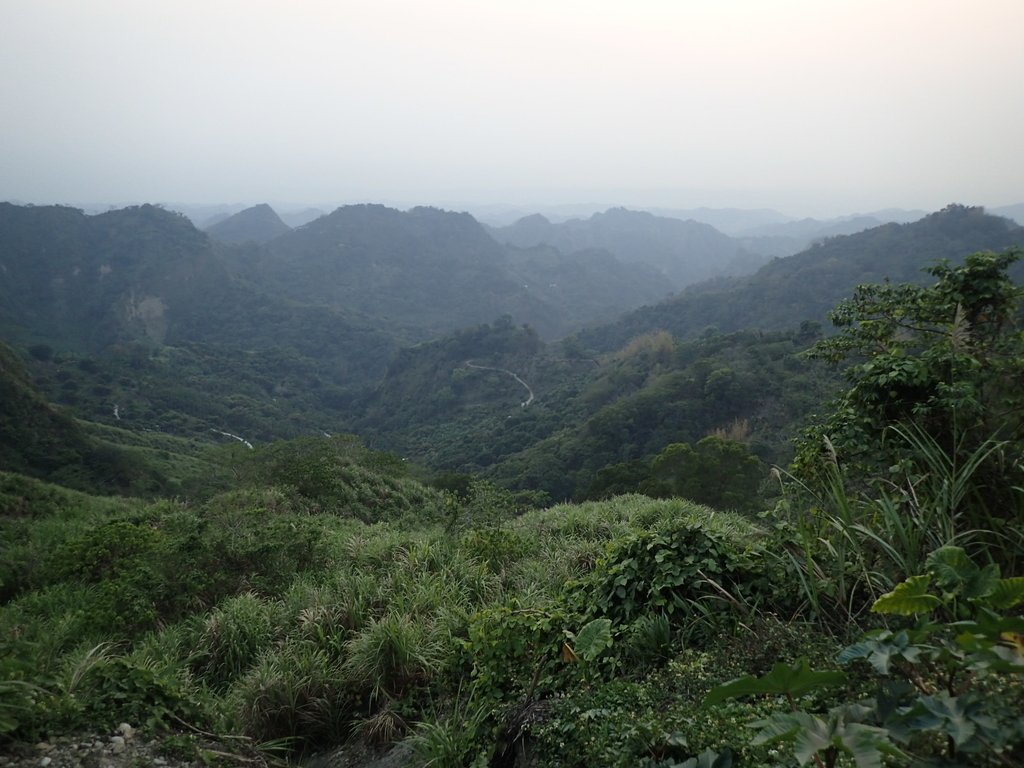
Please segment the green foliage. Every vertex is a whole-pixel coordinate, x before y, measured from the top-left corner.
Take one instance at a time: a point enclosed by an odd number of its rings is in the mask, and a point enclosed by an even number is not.
[[[732,614],[749,611],[752,605],[770,597],[781,605],[785,600],[773,593],[768,574],[758,570],[756,554],[747,550],[747,545],[733,535],[684,521],[631,535],[617,542],[579,587],[589,609],[597,615],[608,617],[618,623],[628,623],[647,612],[665,613],[675,624],[687,624],[706,617],[714,624]]]
[[[244,481],[255,486],[276,486],[291,489],[309,503],[309,512],[320,512],[372,522],[396,518],[412,513],[423,519],[438,518],[444,505],[441,495],[405,477],[405,466],[397,457],[368,450],[354,436],[337,436],[332,438],[305,438],[271,444],[243,456],[239,462],[239,471]]]
[[[827,717],[818,717],[805,712],[777,713],[764,720],[755,722],[750,725],[760,729],[754,743],[769,744],[779,741],[792,741],[795,755],[800,766],[805,765],[813,760],[824,766],[834,766],[839,755],[850,755],[858,768],[882,768],[884,755],[900,753],[891,745],[884,729],[858,722],[856,718],[863,714],[858,707],[839,707],[830,711]]]
[[[1024,374],[1024,337],[1019,330],[1022,290],[1014,285],[1006,272],[1022,253],[1013,249],[1002,254],[974,253],[959,268],[941,264],[928,270],[938,281],[931,286],[889,285],[861,286],[853,298],[838,307],[833,318],[843,330],[838,336],[819,342],[813,354],[830,361],[851,363],[845,372],[850,384],[827,418],[805,433],[796,462],[797,474],[812,484],[821,484],[821,453],[824,434],[846,477],[862,486],[871,476],[891,479],[900,491],[887,497],[912,514],[926,517],[913,509],[921,496],[945,539],[935,545],[956,544],[961,537],[977,538],[987,546],[998,545],[1000,562],[1012,566],[1024,551],[1018,524],[1024,514],[1024,500],[1011,479],[1022,470],[1015,460],[1024,444],[1018,382]],[[931,531],[936,527],[923,520],[916,531]]]
[[[280,631],[281,612],[279,607],[251,592],[226,599],[206,615],[191,662],[194,670],[211,687],[222,689],[243,674],[256,660],[261,652],[267,649]]]
[[[759,489],[766,473],[762,463],[741,443],[711,435],[700,440],[692,447],[684,443],[676,443],[668,446],[655,457],[652,463],[652,481],[648,489],[652,496],[678,496],[719,509],[730,509],[746,512],[755,511],[761,504]]]
[[[841,754],[851,755],[859,767],[880,768],[884,754],[904,758],[908,752],[917,765],[944,759],[942,764],[1005,765],[1003,755],[1024,750],[1024,728],[1020,725],[1018,708],[1024,697],[1024,656],[1015,640],[1024,629],[1024,618],[999,616],[991,602],[1016,589],[1014,580],[1000,580],[994,566],[978,567],[961,548],[945,547],[929,556],[929,573],[912,577],[875,603],[875,612],[897,614],[930,612],[937,608],[957,620],[939,623],[923,620],[910,630],[877,630],[840,652],[839,661],[844,664],[864,658],[882,679],[902,678],[899,682],[882,685],[876,698],[833,706],[825,717],[799,710],[795,696],[844,679],[840,673],[811,672],[802,661],[793,667],[778,665],[767,678],[745,677],[714,689],[704,701],[712,705],[732,696],[760,693],[785,694],[792,709],[750,724],[759,730],[756,742],[792,741],[799,764],[815,760],[819,766],[833,766]]]
[[[941,604],[940,600],[936,597],[927,593],[928,576],[922,575],[909,578],[896,586],[893,591],[881,596],[874,604],[873,609],[879,612],[907,615],[926,613]]]
[[[563,608],[555,607],[546,610],[538,607],[520,607],[516,601],[508,605],[493,606],[474,615],[469,625],[465,649],[472,660],[474,682],[480,694],[497,701],[507,701],[519,695],[529,699],[534,695],[549,692],[555,685],[553,665],[562,658],[562,649],[565,638],[564,628],[568,620]]]
[[[171,491],[173,483],[157,469],[143,461],[129,449],[102,443],[94,439],[64,410],[50,405],[36,387],[22,361],[12,348],[0,341],[0,467],[56,482],[83,491],[147,495]]]
[[[732,753],[727,748],[723,753],[719,753],[712,750],[708,749],[698,755],[679,764],[679,768],[732,768]]]
[[[672,627],[668,616],[662,613],[649,614],[640,617],[627,628],[625,635],[625,648],[628,656],[632,662],[642,667],[659,663],[669,658],[672,642]]]
[[[926,560],[927,573],[911,577],[898,585],[890,592],[880,596],[871,609],[877,613],[906,615],[927,614],[940,607],[952,610],[954,618],[977,604],[999,610],[1010,608],[1024,601],[1024,578],[1001,579],[999,566],[995,562],[979,567],[961,547],[945,546],[931,553]],[[929,593],[929,587],[934,587],[939,595]]]
[[[840,685],[846,683],[846,676],[840,672],[820,672],[809,669],[807,658],[802,658],[791,664],[777,663],[768,674],[761,677],[746,676],[716,688],[705,697],[704,704],[711,705],[733,697],[763,694],[784,696],[790,701],[822,687]]]
[[[101,660],[90,666],[62,700],[65,710],[62,717],[73,727],[81,727],[113,729],[119,722],[127,722],[151,728],[168,728],[177,726],[179,720],[194,721],[201,720],[202,712],[184,690],[178,679],[147,667],[134,664],[126,659],[115,657]]]
[[[411,686],[424,682],[441,669],[445,655],[441,639],[428,623],[413,617],[390,613],[365,626],[353,635],[346,645],[346,658],[343,670],[347,680],[372,701],[383,698],[394,699],[403,696]]]
[[[586,662],[593,661],[603,652],[612,646],[613,640],[611,629],[612,620],[605,618],[599,618],[588,622],[575,636],[575,643],[571,654]]]
[[[486,752],[481,753],[479,740],[489,715],[489,709],[476,701],[472,689],[468,697],[462,698],[460,689],[449,711],[436,715],[431,719],[418,722],[410,739],[416,755],[424,766],[431,766],[435,768],[463,768],[470,765],[485,765]],[[473,761],[474,756],[481,762]]]
[[[228,693],[227,702],[233,711],[234,726],[258,743],[282,739],[298,740],[297,748],[324,747],[342,740],[346,735],[350,715],[357,702],[345,685],[340,663],[323,650],[308,642],[293,640],[283,644],[261,657],[259,663],[248,671]]]

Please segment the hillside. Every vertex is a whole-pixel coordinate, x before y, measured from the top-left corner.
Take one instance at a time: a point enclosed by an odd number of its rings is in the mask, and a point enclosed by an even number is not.
[[[174,462],[154,462],[155,457],[142,446],[128,447],[115,437],[113,441],[98,437],[89,425],[78,422],[66,411],[49,403],[33,384],[23,363],[10,347],[0,341],[0,471],[13,472],[45,479],[75,489],[97,493],[118,493],[144,496],[181,491],[181,471],[200,471],[193,457],[181,456]]]
[[[706,224],[658,216],[649,213],[614,208],[586,219],[574,219],[561,223],[553,223],[540,214],[524,217],[510,226],[490,228],[491,235],[500,242],[525,248],[545,244],[565,253],[595,249],[606,250],[625,263],[645,265],[658,270],[666,279],[666,288],[671,291],[718,275],[743,274],[755,268],[763,261],[744,251],[736,241]]]
[[[921,269],[944,258],[958,264],[970,252],[987,249],[999,251],[1024,242],[1024,230],[1009,220],[987,214],[983,209],[954,205],[909,224],[888,224],[856,234],[831,238],[793,256],[775,259],[750,277],[724,278],[691,287],[672,299],[631,312],[613,324],[584,331],[578,336],[583,346],[601,351],[615,350],[634,337],[656,330],[666,330],[679,338],[693,337],[710,328],[725,332],[751,328],[778,329],[795,327],[806,321],[825,323],[830,309],[859,284],[884,281],[921,283],[928,279]]]
[[[802,418],[835,392],[839,379],[822,365],[803,360],[799,354],[814,341],[814,335],[798,332],[761,333],[744,332],[679,343],[665,333],[648,335],[611,354],[595,358],[581,357],[571,344],[545,345],[528,331],[509,325],[480,326],[401,351],[378,388],[356,403],[349,427],[378,448],[390,450],[436,470],[483,473],[507,487],[544,492],[554,499],[585,497],[601,471],[624,462],[647,463],[672,442],[696,442],[712,433],[732,434],[766,462],[785,463],[792,453],[789,442]]]
[[[469,215],[420,207],[404,212],[378,205],[344,206],[268,243],[264,252],[247,256],[241,271],[264,291],[301,303],[321,305],[359,314],[376,326],[416,342],[508,314],[516,324],[528,323],[546,338],[556,337],[664,295],[664,285],[653,271],[631,272],[606,255],[564,256],[553,251],[509,252],[489,237],[483,227]]]
[[[33,344],[28,365],[0,344],[0,607],[0,747],[13,768],[86,762],[116,766],[225,764],[335,766],[512,766],[523,757],[543,768],[599,766],[772,767],[802,763],[881,766],[890,755],[909,765],[1007,766],[1024,760],[1024,661],[1019,644],[1024,542],[1019,390],[1024,364],[1020,291],[1006,273],[1022,253],[972,253],[962,266],[935,268],[930,285],[869,285],[842,306],[849,323],[823,341],[813,323],[783,333],[749,330],[680,341],[664,331],[647,334],[608,354],[585,356],[579,338],[546,345],[535,330],[506,317],[400,350],[374,389],[358,398],[289,346],[246,349],[202,343],[122,342],[93,357]],[[274,434],[313,427],[331,401],[389,454],[370,450],[352,434],[249,444],[213,425],[239,422]],[[82,423],[45,401],[35,381],[65,400],[112,411],[113,424]],[[196,421],[189,439],[168,436],[164,418]],[[942,212],[935,225],[958,213],[983,229],[990,218],[965,209]],[[843,386],[819,358],[846,366]],[[769,475],[768,463],[787,461],[795,444],[797,461]],[[543,507],[568,495],[586,502]]]
[[[88,216],[75,209],[55,207],[24,207],[0,203],[0,265],[5,279],[0,284],[0,337],[27,345],[38,344],[80,354],[98,354],[124,344],[139,344],[150,350],[200,342],[220,349],[224,357],[235,358],[244,350],[260,353],[285,346],[289,352],[318,361],[328,375],[356,386],[379,377],[396,343],[391,337],[353,318],[346,310],[304,305],[269,295],[231,274],[225,251],[182,216],[151,205]]]
[[[261,204],[250,207],[205,227],[207,234],[215,240],[227,243],[242,243],[247,242],[264,243],[287,232],[291,229],[268,204]]]

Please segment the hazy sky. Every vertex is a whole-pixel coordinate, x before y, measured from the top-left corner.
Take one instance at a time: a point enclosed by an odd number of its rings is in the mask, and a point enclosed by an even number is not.
[[[217,202],[398,200],[436,205],[459,200],[521,204],[599,201],[639,206],[769,206],[795,213],[838,213],[892,206],[934,209],[953,201],[994,206],[1024,201],[1024,0],[337,0],[0,0],[0,198],[32,202],[149,201]]]

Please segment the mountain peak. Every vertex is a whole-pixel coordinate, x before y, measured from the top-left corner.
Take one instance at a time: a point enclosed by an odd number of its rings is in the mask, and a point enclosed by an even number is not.
[[[206,231],[210,237],[221,242],[234,243],[253,242],[264,243],[287,232],[291,229],[278,215],[270,205],[263,203],[245,209],[208,227]]]

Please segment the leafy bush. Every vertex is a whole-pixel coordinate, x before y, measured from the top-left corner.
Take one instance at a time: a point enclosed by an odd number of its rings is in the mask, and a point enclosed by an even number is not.
[[[178,726],[180,720],[203,723],[205,719],[201,707],[188,693],[177,678],[147,666],[141,666],[124,657],[101,657],[87,664],[66,688],[57,710],[65,726],[94,729],[98,727],[112,730],[120,721],[153,728]]]
[[[727,608],[727,612],[749,613],[753,606],[771,599],[776,606],[782,602],[773,588],[765,567],[765,558],[752,551],[736,538],[686,521],[666,524],[656,529],[635,533],[614,543],[608,553],[578,587],[581,598],[594,614],[608,617],[618,624],[628,624],[647,612],[665,613],[676,624],[686,624],[720,612],[711,610],[711,605]]]
[[[842,672],[810,670],[804,658],[793,665],[777,664],[766,677],[745,676],[710,691],[704,703],[712,705],[732,697],[765,694],[785,696],[790,709],[750,724],[759,730],[755,743],[792,742],[799,764],[813,760],[824,768],[835,766],[843,754],[852,757],[860,768],[880,767],[886,754],[920,765],[1012,765],[1024,757],[1024,728],[1018,715],[1024,702],[1024,657],[1019,640],[1024,636],[1024,618],[1000,615],[999,611],[1024,603],[1024,578],[1000,579],[998,566],[978,567],[958,546],[938,549],[928,557],[926,573],[913,576],[876,601],[873,610],[884,615],[923,616],[908,630],[874,630],[839,654],[841,664],[866,659],[880,679],[877,696],[856,702],[842,701],[822,715],[800,708],[798,699],[825,686],[845,683],[846,677]]]

